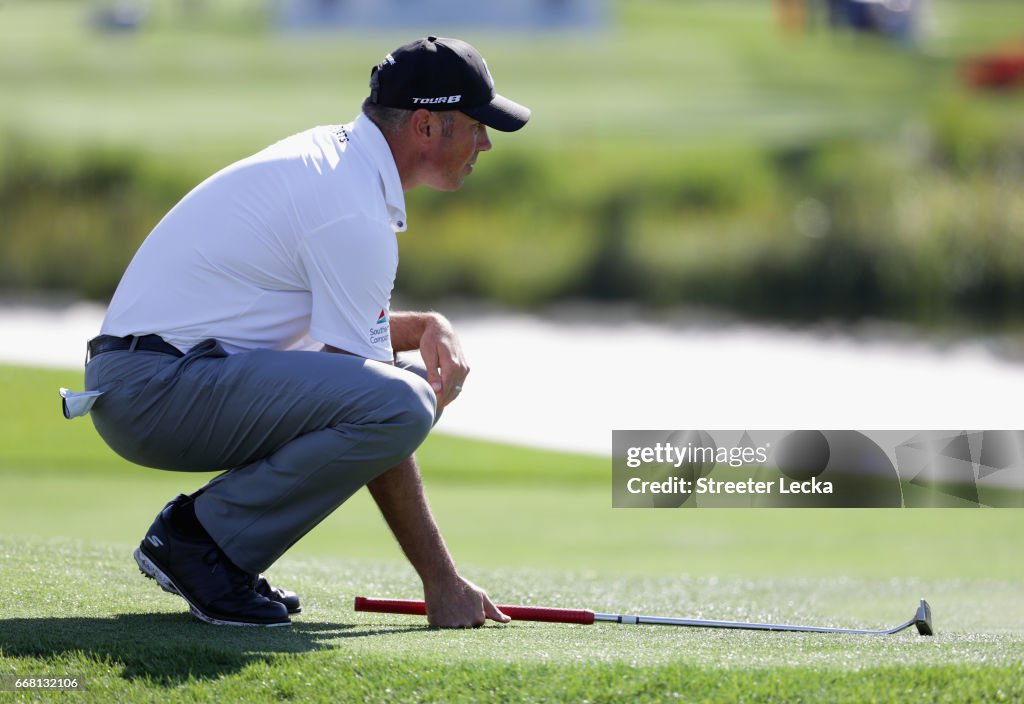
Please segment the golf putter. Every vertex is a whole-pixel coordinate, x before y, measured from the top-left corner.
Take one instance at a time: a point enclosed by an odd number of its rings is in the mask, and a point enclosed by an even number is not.
[[[914,617],[902,624],[886,630],[853,629],[813,626],[707,620],[597,613],[590,610],[532,606],[504,605],[497,606],[500,610],[514,620],[566,623],[588,625],[598,622],[609,622],[622,624],[657,625],[703,628],[718,628],[742,630],[784,631],[869,635],[887,635],[897,633],[914,625],[921,636],[933,636],[933,631],[930,605],[922,598]],[[426,616],[426,611],[423,601],[355,597],[354,611]]]

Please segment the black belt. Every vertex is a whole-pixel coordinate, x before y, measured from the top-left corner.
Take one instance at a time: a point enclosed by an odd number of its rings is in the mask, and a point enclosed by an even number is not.
[[[149,334],[151,335],[119,337],[104,335],[99,336],[89,341],[88,350],[90,359],[107,352],[128,350],[156,352],[172,355],[176,357],[183,357],[184,355],[180,350],[165,341],[159,335]]]

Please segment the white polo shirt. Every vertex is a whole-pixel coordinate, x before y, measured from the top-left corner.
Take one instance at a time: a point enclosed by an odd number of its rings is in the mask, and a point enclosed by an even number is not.
[[[321,126],[292,136],[218,172],[196,187],[161,220],[139,249],[122,278],[109,307],[100,333],[117,336],[157,334],[184,352],[208,337],[218,339],[229,353],[261,348],[304,349],[328,344],[372,360],[392,360],[388,311],[398,263],[396,232],[406,230],[404,193],[391,151],[380,130],[363,114],[353,122],[343,126]]]

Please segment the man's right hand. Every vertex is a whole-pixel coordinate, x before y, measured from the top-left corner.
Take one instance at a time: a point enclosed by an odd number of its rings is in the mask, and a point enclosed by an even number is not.
[[[424,592],[428,621],[433,626],[443,628],[456,628],[479,627],[488,619],[505,624],[512,620],[495,606],[485,591],[463,577],[456,575],[454,581],[443,585],[424,585]]]
[[[479,627],[488,619],[504,623],[511,620],[498,609],[483,590],[460,576],[430,511],[422,484],[422,480],[414,459],[410,458],[368,482],[367,486],[402,549],[422,581],[424,588],[424,597],[429,623],[434,626],[448,628]]]

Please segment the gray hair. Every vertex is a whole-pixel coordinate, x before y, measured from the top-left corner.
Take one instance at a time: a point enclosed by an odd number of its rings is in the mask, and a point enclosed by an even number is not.
[[[413,111],[399,108],[385,107],[372,102],[367,97],[362,104],[362,112],[369,117],[385,136],[396,135],[407,127]],[[452,137],[454,132],[454,116],[452,111],[442,111],[437,113],[442,123],[442,137]]]
[[[450,111],[444,111],[439,113],[439,117],[442,123],[442,130],[441,135],[444,137],[449,138],[453,136],[454,132],[454,114]]]
[[[396,135],[408,125],[413,111],[397,108],[386,107],[371,102],[368,97],[362,104],[362,112],[386,135]]]

